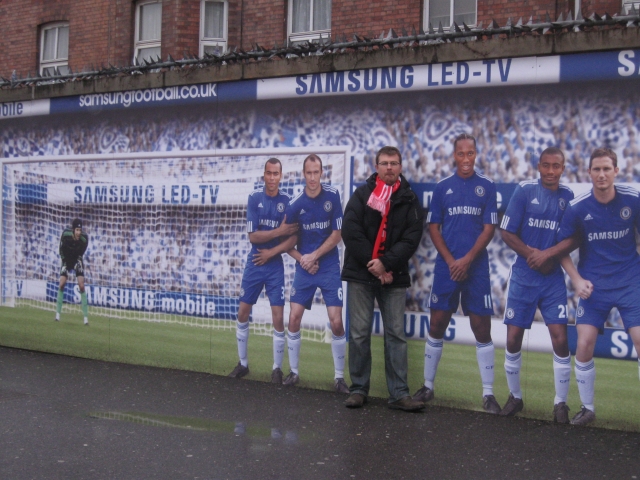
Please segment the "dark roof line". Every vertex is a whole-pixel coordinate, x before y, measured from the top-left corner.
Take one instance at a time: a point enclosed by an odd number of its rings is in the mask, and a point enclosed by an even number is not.
[[[558,33],[565,31],[579,32],[592,27],[618,27],[637,28],[640,23],[640,14],[632,4],[628,15],[611,16],[605,13],[602,17],[595,13],[585,20],[579,10],[574,21],[570,11],[564,19],[562,12],[555,22],[546,13],[546,21],[534,23],[532,16],[527,23],[523,23],[522,18],[514,25],[510,17],[502,28],[494,20],[484,29],[481,21],[476,27],[470,27],[463,22],[461,26],[454,22],[446,32],[441,23],[435,31],[430,23],[428,32],[412,30],[410,35],[403,26],[400,37],[393,28],[376,38],[371,39],[361,35],[353,34],[352,40],[348,41],[346,35],[339,36],[332,42],[330,38],[309,41],[299,44],[281,47],[276,44],[269,50],[256,43],[249,52],[236,48],[223,54],[206,54],[202,57],[186,54],[182,60],[174,60],[170,54],[165,62],[158,57],[153,61],[145,61],[141,64],[117,67],[111,65],[80,72],[73,72],[63,75],[43,76],[37,75],[19,79],[14,69],[11,79],[0,78],[0,88],[16,88],[68,82],[120,75],[138,75],[163,69],[200,68],[212,65],[222,65],[255,61],[341,53],[348,51],[368,51],[387,48],[410,48],[423,45],[434,45],[455,42],[470,42],[489,37],[503,36],[508,37],[537,34]]]

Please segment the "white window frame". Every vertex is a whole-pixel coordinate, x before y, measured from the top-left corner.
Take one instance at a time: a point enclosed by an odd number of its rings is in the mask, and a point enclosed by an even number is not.
[[[201,0],[200,17],[200,31],[199,54],[200,58],[204,56],[205,47],[210,46],[220,46],[223,53],[227,51],[228,38],[228,9],[229,7],[228,0]],[[223,26],[223,36],[219,38],[211,37],[205,37],[205,3],[224,3]]]
[[[429,25],[429,8],[431,0],[425,0],[424,3],[423,22],[424,28],[423,26],[424,31],[428,31]],[[443,30],[447,31],[452,27],[454,19],[454,4],[455,0],[448,0],[450,7],[450,25],[443,25]],[[476,0],[475,10],[476,18],[476,22],[472,24],[468,24],[468,26],[473,26],[477,25],[478,11],[478,1]],[[438,31],[439,25],[432,25],[434,31]]]
[[[45,44],[45,32],[56,29],[55,40],[55,47],[54,49],[57,56],[58,45],[59,29],[62,27],[69,29],[69,22],[54,22],[56,23],[47,24],[41,27],[40,38],[40,62],[39,69],[40,75],[44,75],[45,68],[53,68],[58,69],[61,67],[68,67],[68,49],[66,57],[57,57],[51,60],[44,60]]]
[[[640,1],[627,0],[623,0],[623,5],[624,12],[626,15],[630,14],[630,13],[632,6],[635,6],[636,11],[640,11]],[[577,3],[578,0],[576,0]]]
[[[319,30],[312,30],[305,32],[292,32],[293,26],[293,0],[288,0],[287,30],[287,36],[289,44],[317,40],[321,37],[325,40],[330,38],[331,34],[331,28]],[[310,25],[313,25],[313,0],[311,0],[310,15]]]
[[[144,41],[139,40],[140,30],[140,13],[142,9],[142,6],[156,3],[160,4],[162,9],[162,0],[141,0],[136,3],[135,18],[134,45],[134,49],[132,62],[135,64],[137,58],[140,50],[147,48],[161,48],[161,39],[148,40]],[[161,36],[162,28],[160,30],[160,38]],[[142,60],[137,63],[142,63]]]

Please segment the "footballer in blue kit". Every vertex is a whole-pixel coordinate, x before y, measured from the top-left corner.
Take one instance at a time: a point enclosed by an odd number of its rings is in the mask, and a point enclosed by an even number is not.
[[[576,311],[576,322],[578,338],[575,360],[575,375],[582,404],[581,411],[572,419],[571,424],[585,425],[595,420],[595,368],[593,354],[598,334],[602,329],[612,308],[617,307],[625,328],[632,340],[636,351],[640,351],[640,259],[637,251],[636,232],[640,230],[640,192],[628,186],[613,184],[618,171],[617,156],[610,148],[595,149],[590,158],[589,172],[593,185],[592,190],[575,198],[570,204],[562,220],[558,239],[574,237],[579,241],[579,261],[577,271],[570,260],[562,263],[580,297]]]
[[[497,198],[495,185],[492,180],[475,172],[476,142],[473,136],[461,133],[454,141],[455,173],[436,184],[427,219],[432,240],[438,253],[429,305],[431,311],[429,331],[425,348],[424,386],[414,394],[414,399],[426,402],[433,398],[435,376],[443,348],[443,338],[450,321],[452,314],[456,312],[461,301],[464,314],[469,316],[472,330],[476,338],[476,353],[483,386],[483,406],[486,412],[497,414],[501,409],[493,394],[494,368],[494,348],[491,336],[491,317],[493,313],[487,247],[493,237],[497,220]]]
[[[284,355],[285,338],[283,314],[284,310],[284,268],[281,254],[292,248],[296,240],[297,223],[293,222],[285,223],[285,210],[291,198],[278,188],[282,177],[282,164],[277,158],[271,158],[265,163],[264,178],[264,186],[257,189],[249,195],[247,210],[247,231],[251,245],[242,279],[236,330],[239,358],[239,362],[229,376],[235,378],[241,378],[249,374],[248,358],[249,315],[264,287],[271,306],[273,329],[273,349],[274,361],[272,373],[272,382],[282,384],[283,375],[281,367]]]
[[[569,423],[567,400],[570,383],[571,361],[567,338],[567,299],[564,275],[558,261],[576,247],[572,238],[557,242],[557,235],[564,212],[574,195],[571,189],[559,182],[565,167],[565,156],[559,148],[549,147],[541,153],[538,168],[540,179],[521,182],[516,188],[502,219],[500,227],[503,241],[516,252],[517,256],[511,270],[504,321],[507,326],[507,343],[505,353],[505,371],[510,395],[499,415],[512,416],[524,409],[520,381],[520,372],[522,361],[521,349],[525,329],[530,329],[538,307],[549,330],[554,353],[553,362],[555,388],[554,411],[554,421],[558,423]]]
[[[288,252],[297,261],[295,274],[290,295],[290,313],[287,337],[289,360],[291,371],[283,383],[289,386],[299,383],[299,355],[301,342],[300,333],[300,325],[305,309],[310,309],[316,290],[320,288],[326,305],[332,332],[332,352],[334,360],[334,389],[341,393],[350,393],[343,377],[346,348],[346,338],[342,318],[343,297],[340,276],[339,254],[337,246],[341,240],[341,234],[343,214],[339,192],[330,186],[321,183],[322,171],[322,161],[317,155],[311,154],[303,161],[303,174],[306,182],[304,190],[292,200],[286,210],[287,222],[296,222],[299,226],[297,247]]]

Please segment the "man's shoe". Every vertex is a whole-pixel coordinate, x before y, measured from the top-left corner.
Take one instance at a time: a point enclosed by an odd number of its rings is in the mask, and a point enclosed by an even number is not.
[[[291,371],[283,381],[282,384],[286,386],[294,386],[299,383],[299,375],[294,373]]]
[[[342,378],[336,378],[334,382],[334,388],[337,393],[349,394],[350,392],[348,387],[344,379]]]
[[[594,421],[596,417],[594,412],[588,409],[583,405],[580,411],[573,418],[570,423],[573,425],[586,425]]]
[[[504,416],[513,416],[519,412],[523,410],[523,400],[515,397],[511,394],[510,394],[506,403],[502,409],[499,413],[499,415]]]
[[[434,394],[433,390],[423,385],[413,396],[412,399],[421,402],[426,403],[433,399],[434,398]]]
[[[346,399],[344,403],[347,408],[359,408],[363,407],[363,405],[367,403],[367,397],[359,393],[353,393]]]
[[[410,396],[406,396],[394,402],[389,402],[388,407],[392,409],[402,410],[408,412],[413,412],[423,410],[425,407],[425,403],[415,400]]]
[[[486,412],[492,414],[498,414],[502,411],[494,395],[485,395],[483,398],[483,407]]]
[[[239,361],[238,363],[231,373],[227,376],[231,378],[235,378],[239,379],[245,376],[250,373],[248,366],[247,367],[243,366]]]
[[[553,414],[553,418],[555,423],[566,424],[570,424],[569,415],[569,408],[565,402],[560,402],[554,406]]]
[[[87,326],[89,325],[88,318],[86,317],[84,317],[84,325]]]
[[[281,385],[283,382],[283,373],[281,369],[280,368],[276,368],[272,370],[271,379],[271,383]]]

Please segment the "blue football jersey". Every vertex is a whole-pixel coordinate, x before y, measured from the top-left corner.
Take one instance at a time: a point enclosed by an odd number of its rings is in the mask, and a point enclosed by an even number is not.
[[[431,202],[427,219],[428,223],[441,224],[443,238],[449,250],[455,259],[459,259],[469,252],[482,232],[485,224],[497,224],[497,202],[496,187],[493,181],[475,172],[470,178],[464,179],[456,173],[442,180],[436,185]],[[475,259],[474,263],[488,263],[488,255],[486,249]],[[436,268],[449,270],[439,253],[436,260]]]
[[[541,250],[549,248],[557,243],[557,233],[560,227],[560,222],[569,203],[574,197],[573,191],[568,187],[561,184],[557,190],[553,191],[543,186],[540,180],[523,181],[517,186],[507,208],[500,225],[501,229],[516,235],[528,246]],[[539,285],[544,283],[546,276],[528,267],[525,257],[518,255],[512,269],[512,276],[522,284],[529,285]],[[560,274],[561,267],[558,265],[551,273]]]
[[[617,289],[638,281],[640,277],[640,257],[636,249],[636,230],[640,228],[640,193],[629,186],[615,185],[616,195],[612,201],[606,204],[598,202],[591,191],[576,197],[569,205],[562,220],[558,241],[577,234],[580,241],[578,271],[583,278],[591,281],[596,289]]]
[[[258,188],[249,195],[247,211],[247,233],[252,233],[258,231],[266,231],[273,230],[279,227],[284,217],[286,208],[291,198],[280,190],[273,198],[264,192],[264,188]],[[279,238],[275,238],[267,242],[260,244],[253,244],[250,252],[248,258],[253,259],[252,255],[256,253],[258,249],[268,249],[278,245],[282,240]]]
[[[343,214],[339,192],[335,188],[323,184],[320,194],[314,198],[310,198],[303,189],[300,194],[293,198],[286,209],[287,223],[299,223],[299,228],[297,250],[304,255],[314,251],[323,244],[333,231],[342,229]],[[337,247],[335,247],[320,259],[320,266],[329,262],[339,261],[339,255]]]

